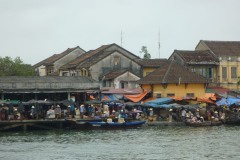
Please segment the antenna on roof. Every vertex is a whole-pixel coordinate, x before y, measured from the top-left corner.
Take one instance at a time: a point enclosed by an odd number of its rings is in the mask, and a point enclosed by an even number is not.
[[[160,29],[159,27],[158,40],[158,46],[159,58],[160,60]]]
[[[124,47],[122,46],[123,42],[123,35],[121,30],[121,47]]]

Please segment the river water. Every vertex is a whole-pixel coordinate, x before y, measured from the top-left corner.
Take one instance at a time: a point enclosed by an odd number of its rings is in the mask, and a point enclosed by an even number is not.
[[[205,127],[194,128],[192,127],[167,127],[145,127],[136,129],[120,130],[94,130],[84,131],[68,130],[15,132],[0,132],[0,160],[51,160],[74,159],[86,160],[107,159],[121,160],[130,159],[138,159],[161,160],[176,159],[183,160],[187,159],[194,160],[212,160],[227,159],[240,160],[240,126],[227,126]]]

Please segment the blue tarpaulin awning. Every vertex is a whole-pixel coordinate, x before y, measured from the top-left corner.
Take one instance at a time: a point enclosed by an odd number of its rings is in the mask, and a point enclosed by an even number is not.
[[[159,108],[160,105],[165,104],[166,104],[173,101],[173,99],[171,98],[160,98],[150,101],[146,102],[145,105],[150,106],[155,108]]]
[[[106,100],[113,101],[120,100],[117,98],[112,94],[105,94],[103,95],[102,96],[102,100]]]
[[[240,98],[223,98],[217,102],[216,103],[218,106],[223,105],[228,105],[229,106],[233,104],[240,103]]]

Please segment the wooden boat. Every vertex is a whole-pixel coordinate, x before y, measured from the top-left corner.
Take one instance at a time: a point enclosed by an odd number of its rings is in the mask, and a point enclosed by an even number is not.
[[[88,122],[88,125],[89,123],[91,127],[96,128],[114,129],[122,128],[120,129],[129,128],[133,128],[141,126],[147,122],[144,120],[140,120],[142,121],[136,121],[122,122],[124,123],[120,122],[103,122],[105,121],[99,122]]]
[[[67,121],[71,129],[88,129],[88,128],[92,126],[88,123],[91,122],[102,122],[102,119],[68,119],[65,121]]]
[[[194,127],[198,127],[213,126],[218,126],[224,124],[220,121],[205,121],[203,122],[196,122],[192,123],[190,122],[186,122],[184,123],[188,126]]]
[[[236,125],[240,125],[240,112],[236,112],[228,111],[227,109],[226,114],[226,119],[225,123],[228,124]]]

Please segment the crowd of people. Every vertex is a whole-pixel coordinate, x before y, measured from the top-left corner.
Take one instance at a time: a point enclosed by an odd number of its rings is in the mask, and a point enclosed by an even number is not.
[[[101,104],[82,104],[78,105],[74,104],[64,105],[60,104],[52,105],[25,105],[27,106],[19,105],[17,106],[5,104],[0,105],[0,119],[1,121],[12,120],[18,120],[41,119],[55,119],[78,118],[90,118],[113,117],[119,117],[124,115],[126,119],[128,115],[126,115],[122,114],[131,111],[130,117],[135,119],[139,119],[141,116],[142,111],[138,110],[139,111],[137,112],[131,112],[137,110],[136,108],[129,108],[122,104],[118,103],[111,103],[105,104],[99,103]]]
[[[156,111],[154,108],[138,105],[134,106],[130,106],[120,103],[108,103],[104,104],[100,103],[98,104],[82,104],[78,105],[74,104],[65,105],[61,104],[43,105],[36,105],[38,106],[30,105],[25,106],[23,105],[19,105],[17,106],[4,104],[0,105],[0,120],[12,120],[35,119],[57,119],[76,118],[80,118],[82,119],[91,117],[92,118],[100,118],[104,117],[119,118],[128,118],[139,119],[148,119],[149,121],[153,121],[153,117],[156,115]],[[200,123],[206,121],[226,121],[226,111],[236,112],[240,112],[240,107],[235,105],[231,106],[211,107],[205,111],[200,113],[201,107],[191,108],[183,108],[185,107],[177,108],[171,108],[167,110],[168,117],[166,118],[169,122],[176,121],[180,121],[194,123]],[[165,110],[157,110],[158,121],[160,120],[162,112],[166,112],[166,108]],[[124,114],[129,113],[131,114]]]

